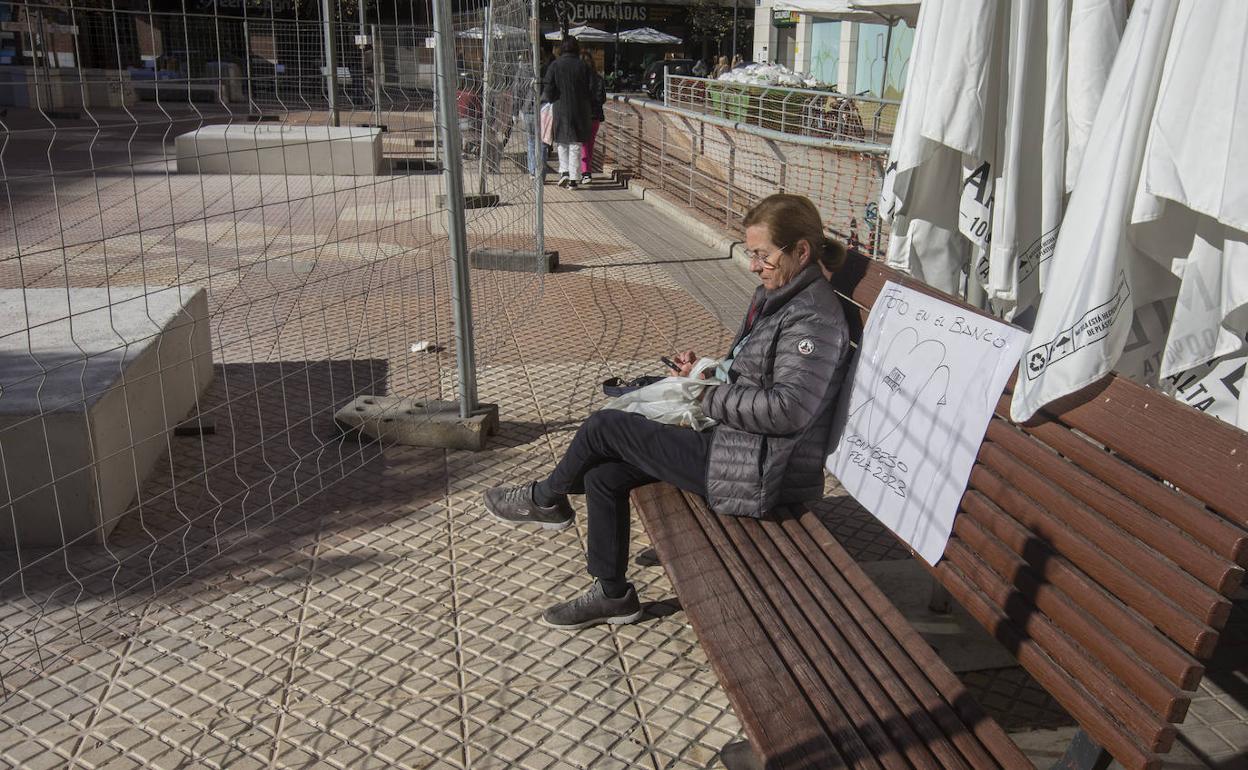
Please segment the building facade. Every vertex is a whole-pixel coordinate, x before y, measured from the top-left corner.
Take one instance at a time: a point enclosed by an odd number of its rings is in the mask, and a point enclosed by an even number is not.
[[[844,93],[853,94],[865,93],[898,100],[904,90],[905,76],[915,31],[904,22],[899,21],[890,29],[888,24],[837,21],[802,12],[775,8],[772,0],[758,0],[754,18],[753,61],[778,63],[802,73],[806,73]]]
[[[737,38],[736,52],[747,58],[755,15],[753,3],[745,0],[726,0],[648,0],[644,2],[625,2],[614,0],[544,0],[541,6],[542,33],[558,30],[563,24],[570,28],[585,24],[611,34],[647,26],[682,40],[679,46],[621,45],[621,57],[634,64],[640,64],[642,59],[661,58],[672,53],[682,58],[705,59],[709,62],[712,57],[733,54],[733,20],[735,10]],[[595,49],[601,48],[609,59],[614,57],[613,43],[608,42],[589,46]]]

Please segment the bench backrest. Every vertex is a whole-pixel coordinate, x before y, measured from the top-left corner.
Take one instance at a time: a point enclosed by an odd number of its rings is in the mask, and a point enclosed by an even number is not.
[[[1126,379],[1113,375],[1050,407],[1026,426],[1008,420],[1009,388],[1000,401],[978,455],[944,556],[933,571],[936,578],[1102,746],[1126,768],[1155,768],[1176,737],[1174,723],[1181,722],[1232,607],[1228,596],[1240,586],[1248,559],[1248,434]],[[890,279],[946,300],[951,298],[859,254],[853,254],[835,281],[858,330],[884,283]]]

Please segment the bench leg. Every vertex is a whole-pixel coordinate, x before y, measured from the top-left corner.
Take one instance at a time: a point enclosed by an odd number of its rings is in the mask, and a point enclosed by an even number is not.
[[[642,567],[651,567],[660,566],[661,562],[658,556],[656,548],[647,548],[638,553],[634,560],[635,564]]]
[[[726,745],[720,752],[720,758],[726,770],[763,770],[764,766],[751,745],[748,741],[740,741]]]
[[[940,614],[949,614],[951,611],[951,596],[947,589],[937,580],[933,577],[931,580],[932,587],[929,599],[928,608],[932,612]]]
[[[1111,756],[1091,739],[1081,728],[1072,739],[1063,757],[1052,766],[1051,770],[1106,770],[1112,760]]]

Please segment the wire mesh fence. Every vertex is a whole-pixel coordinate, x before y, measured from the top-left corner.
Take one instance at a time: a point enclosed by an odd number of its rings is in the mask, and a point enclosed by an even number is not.
[[[464,157],[464,187],[497,198],[465,213],[468,249],[540,250],[541,224],[531,138],[535,135],[533,50],[528,33],[482,36],[481,27],[529,29],[529,0],[496,0],[461,4],[454,17],[456,72],[439,71],[427,2],[368,3],[368,19],[344,18],[353,2],[64,2],[9,4],[0,38],[0,537],[0,763],[24,764],[13,746],[38,739],[40,727],[21,716],[29,693],[55,687],[69,699],[95,698],[91,678],[49,680],[50,665],[121,644],[143,614],[146,600],[261,532],[282,528],[316,495],[378,460],[389,437],[344,429],[335,415],[358,398],[405,398],[395,410],[433,410],[457,395],[447,222],[443,170],[451,157]],[[476,357],[488,401],[492,370],[511,363],[502,352],[509,317],[536,303],[543,284],[536,259],[532,271],[472,271]],[[438,133],[436,78],[458,82],[455,115],[464,146],[447,148]],[[67,757],[55,738],[46,738],[45,765]]]
[[[606,106],[606,119],[598,145],[603,162],[666,193],[708,221],[736,233],[749,209],[762,198],[781,191],[808,196],[819,208],[828,231],[867,255],[883,255],[887,248],[888,228],[878,218],[878,203],[888,148],[783,134],[685,110],[667,108],[648,102],[617,98]]]
[[[832,91],[773,86],[760,86],[703,78],[668,74],[664,95],[666,105],[727,119],[734,122],[801,136],[839,141],[875,144],[887,148],[891,143],[900,102],[863,96],[851,96]]]

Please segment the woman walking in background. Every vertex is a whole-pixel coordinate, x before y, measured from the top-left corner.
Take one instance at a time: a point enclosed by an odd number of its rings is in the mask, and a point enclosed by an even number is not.
[[[589,66],[591,73],[591,86],[590,90],[592,119],[589,139],[583,146],[581,158],[581,168],[580,183],[587,185],[592,181],[592,169],[591,165],[596,138],[600,126],[605,117],[604,108],[606,97],[605,80],[597,70],[592,55],[585,50],[581,54],[582,60]]]
[[[591,90],[593,71],[580,57],[579,44],[575,38],[567,38],[561,43],[561,56],[548,67],[544,85],[543,99],[553,105],[553,138],[559,162],[559,186],[576,188],[583,145],[590,140],[592,121]]]

